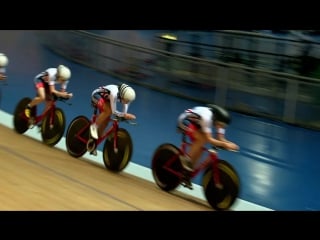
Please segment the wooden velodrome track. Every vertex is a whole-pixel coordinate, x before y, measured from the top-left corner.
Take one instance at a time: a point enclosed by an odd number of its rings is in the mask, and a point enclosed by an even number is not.
[[[70,156],[63,150],[46,146],[41,142],[25,135],[18,134],[12,129],[0,124],[0,187],[0,210],[42,210],[46,211],[57,210],[80,210],[141,211],[173,210],[178,211],[203,211],[212,210],[206,202],[180,192],[167,193],[159,189],[154,183],[139,178],[124,172],[112,173],[102,166],[82,158],[76,159]]]

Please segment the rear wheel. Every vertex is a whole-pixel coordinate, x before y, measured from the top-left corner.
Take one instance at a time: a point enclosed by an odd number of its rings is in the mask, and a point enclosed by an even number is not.
[[[237,173],[233,167],[227,162],[223,160],[219,160],[218,166],[220,177],[220,181],[222,185],[222,188],[217,187],[214,182],[212,168],[208,167],[204,173],[202,182],[205,195],[208,202],[213,209],[218,210],[228,210],[233,204],[238,196],[239,192],[240,183],[240,179]]]
[[[127,130],[123,129],[124,128],[119,128],[117,132],[117,144],[118,150],[116,153],[114,150],[114,132],[110,137],[106,139],[104,146],[103,153],[103,159],[105,167],[110,170],[116,172],[122,171],[128,164],[131,158],[133,150],[133,145],[131,137]]]
[[[156,183],[162,190],[166,191],[170,191],[176,188],[180,184],[181,180],[178,175],[171,172],[164,168],[168,161],[173,161],[169,166],[173,171],[181,173],[183,169],[181,164],[179,160],[180,151],[174,144],[166,143],[159,146],[155,151],[153,155],[152,162],[152,173]]]
[[[27,131],[29,126],[28,121],[24,114],[24,111],[28,103],[30,103],[31,99],[32,98],[25,97],[19,101],[15,108],[13,122],[14,128],[17,133],[22,134],[26,131]]]
[[[65,119],[65,115],[61,108],[56,108],[53,115],[52,124],[49,122],[51,122],[50,117],[50,112],[45,116],[41,124],[41,131],[42,139],[45,144],[49,146],[53,146],[57,144],[59,142],[63,135],[65,130],[65,124],[66,126]]]
[[[66,145],[68,153],[72,156],[77,158],[82,156],[86,153],[87,149],[86,145],[90,135],[89,131],[90,121],[87,117],[83,116],[78,116],[72,120],[67,130],[66,137]]]

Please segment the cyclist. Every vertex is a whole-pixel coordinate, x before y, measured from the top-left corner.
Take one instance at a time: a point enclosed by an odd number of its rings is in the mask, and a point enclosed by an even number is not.
[[[188,136],[189,136],[192,143],[187,155],[181,159],[182,166],[189,172],[192,172],[195,165],[200,158],[202,153],[202,147],[208,143],[218,147],[224,148],[230,150],[238,150],[239,146],[232,142],[228,141],[225,137],[225,133],[227,125],[229,125],[231,121],[231,117],[227,111],[223,108],[216,105],[211,104],[206,106],[197,106],[191,109],[185,110],[178,118],[178,129],[183,131]],[[214,127],[216,133],[214,138],[213,133],[212,127]]]
[[[49,68],[44,71],[40,73],[34,78],[34,82],[36,90],[36,97],[28,103],[25,109],[25,115],[27,118],[34,117],[35,112],[31,112],[31,109],[35,106],[44,101],[46,101],[46,106],[44,112],[49,106],[50,101],[54,96],[65,98],[71,98],[74,94],[66,92],[68,82],[71,76],[71,72],[69,68],[63,65],[60,65],[56,68]],[[61,84],[61,89],[56,91],[55,84]]]
[[[135,100],[136,95],[133,88],[126,84],[123,83],[119,85],[112,84],[99,87],[92,92],[91,96],[91,100],[92,106],[96,109],[98,109],[100,113],[97,117],[95,123],[91,124],[90,131],[92,138],[97,139],[102,136],[104,131],[108,124],[111,116],[113,114],[119,117],[123,117],[126,119],[136,119],[135,115],[127,113],[130,103]],[[117,102],[121,102],[123,106],[122,111],[117,111]],[[94,151],[92,154],[96,154]]]
[[[6,78],[6,74],[5,76],[6,71],[6,67],[8,64],[8,59],[6,55],[2,53],[0,53],[0,80],[5,80]]]

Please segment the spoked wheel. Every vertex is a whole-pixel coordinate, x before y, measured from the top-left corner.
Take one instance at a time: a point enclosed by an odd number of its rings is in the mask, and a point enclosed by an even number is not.
[[[50,113],[47,114],[44,118],[41,124],[41,133],[42,139],[45,144],[49,146],[53,146],[57,144],[59,142],[63,135],[65,130],[65,124],[66,126],[65,119],[65,115],[61,108],[56,108],[53,117],[52,122],[50,119]]]
[[[82,156],[86,153],[87,149],[87,143],[90,136],[89,128],[90,124],[90,120],[87,117],[83,116],[78,116],[72,120],[67,130],[66,137],[66,145],[68,153],[72,156],[78,158]]]
[[[31,100],[30,98],[26,97],[19,101],[15,108],[14,114],[13,125],[14,123],[14,128],[17,133],[22,134],[26,131],[27,131],[29,126],[28,121],[25,117],[24,119],[24,112],[25,108],[27,105]]]
[[[182,172],[183,168],[179,160],[180,150],[175,146],[169,143],[167,143],[159,146],[155,151],[152,160],[152,173],[156,183],[162,190],[166,191],[170,191],[176,188],[180,184],[181,180],[178,175],[171,172],[164,168],[168,161],[172,161],[169,166],[173,171],[178,172]]]
[[[238,175],[234,168],[227,162],[223,160],[219,160],[218,166],[222,188],[216,186],[213,179],[212,168],[210,167],[207,168],[204,174],[202,182],[205,195],[208,202],[213,209],[218,210],[228,210],[232,206],[239,194],[240,180]]]
[[[128,164],[131,158],[133,150],[133,145],[131,137],[127,130],[123,129],[124,128],[119,128],[117,132],[117,142],[118,150],[116,153],[114,150],[114,134],[112,134],[110,138],[106,139],[103,150],[103,159],[105,167],[110,170],[114,172],[118,172],[123,170]]]

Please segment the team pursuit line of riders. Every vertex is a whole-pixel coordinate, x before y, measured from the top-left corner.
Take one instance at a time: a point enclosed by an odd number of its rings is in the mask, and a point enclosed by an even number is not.
[[[219,149],[238,151],[240,146],[226,139],[226,127],[231,123],[231,116],[225,108],[214,104],[209,104],[202,106],[186,107],[185,111],[177,115],[177,130],[189,139],[190,143],[188,149],[183,153],[177,148],[180,155],[178,163],[182,168],[178,170],[184,173],[179,181],[183,182],[183,186],[193,189],[191,180],[194,175],[191,174],[197,167],[207,144],[212,145],[215,150],[207,150],[211,155]],[[97,156],[97,142],[109,129],[108,125],[113,125],[115,131],[119,131],[118,125],[114,125],[115,119],[121,119],[125,121],[132,121],[136,119],[135,115],[128,112],[130,104],[136,99],[136,92],[132,87],[124,83],[119,84],[111,84],[100,86],[94,89],[91,94],[91,103],[95,117],[91,120],[82,117],[83,126],[69,126],[67,138],[67,148],[70,154],[77,157],[82,156],[83,152],[80,148],[84,143],[86,148],[84,152],[88,151],[92,155]],[[47,114],[49,108],[52,108],[52,103],[58,99],[69,100],[74,95],[66,90],[71,77],[71,71],[66,65],[59,65],[56,67],[50,67],[35,76],[33,82],[36,92],[34,98],[26,98],[18,104],[20,104],[15,111],[15,115],[21,114],[15,117],[15,126],[19,133],[23,133],[27,129],[34,126],[37,115],[36,106],[41,103],[45,104],[43,112]],[[215,169],[218,169],[227,173],[236,187],[231,200],[223,205],[228,194],[224,192],[222,199],[210,200],[211,196],[210,193],[207,197],[210,204],[215,210],[224,210],[229,209],[234,202],[239,193],[238,189],[239,181],[238,176],[233,168],[227,164],[229,170],[225,170],[225,166],[219,167],[217,163],[218,168],[213,168],[212,178],[220,175],[220,181],[225,181],[223,175],[219,171],[215,175]],[[0,53],[0,80],[6,80],[6,68],[9,62],[6,54]],[[121,140],[125,131],[124,128],[122,134],[116,134],[112,143],[110,143],[110,147],[106,146],[106,152],[111,151],[111,146],[118,151],[118,146],[120,150]],[[169,189],[164,182],[169,180],[160,180],[161,171],[153,169],[157,184],[164,190]],[[220,183],[214,185],[215,199],[218,195],[216,189],[222,192]],[[112,165],[108,162],[117,155],[106,155],[105,165]],[[161,153],[162,158],[168,158],[171,149]],[[75,146],[73,142],[74,136],[79,133],[78,143]],[[89,125],[81,136],[81,129],[85,124]],[[129,160],[122,167],[118,165],[116,170],[122,170],[127,164]],[[21,130],[21,118],[26,125]],[[122,104],[122,109],[119,111],[117,103]],[[153,161],[159,158],[155,153]],[[54,119],[49,121],[50,128]],[[55,141],[53,145],[60,140],[61,136]],[[81,146],[82,137],[86,138]],[[154,162],[153,168],[159,167]],[[207,189],[208,182],[203,185]],[[63,112],[59,114],[64,117]],[[82,154],[77,154],[78,150]],[[55,86],[60,85],[60,88]],[[114,146],[118,144],[117,148]]]

